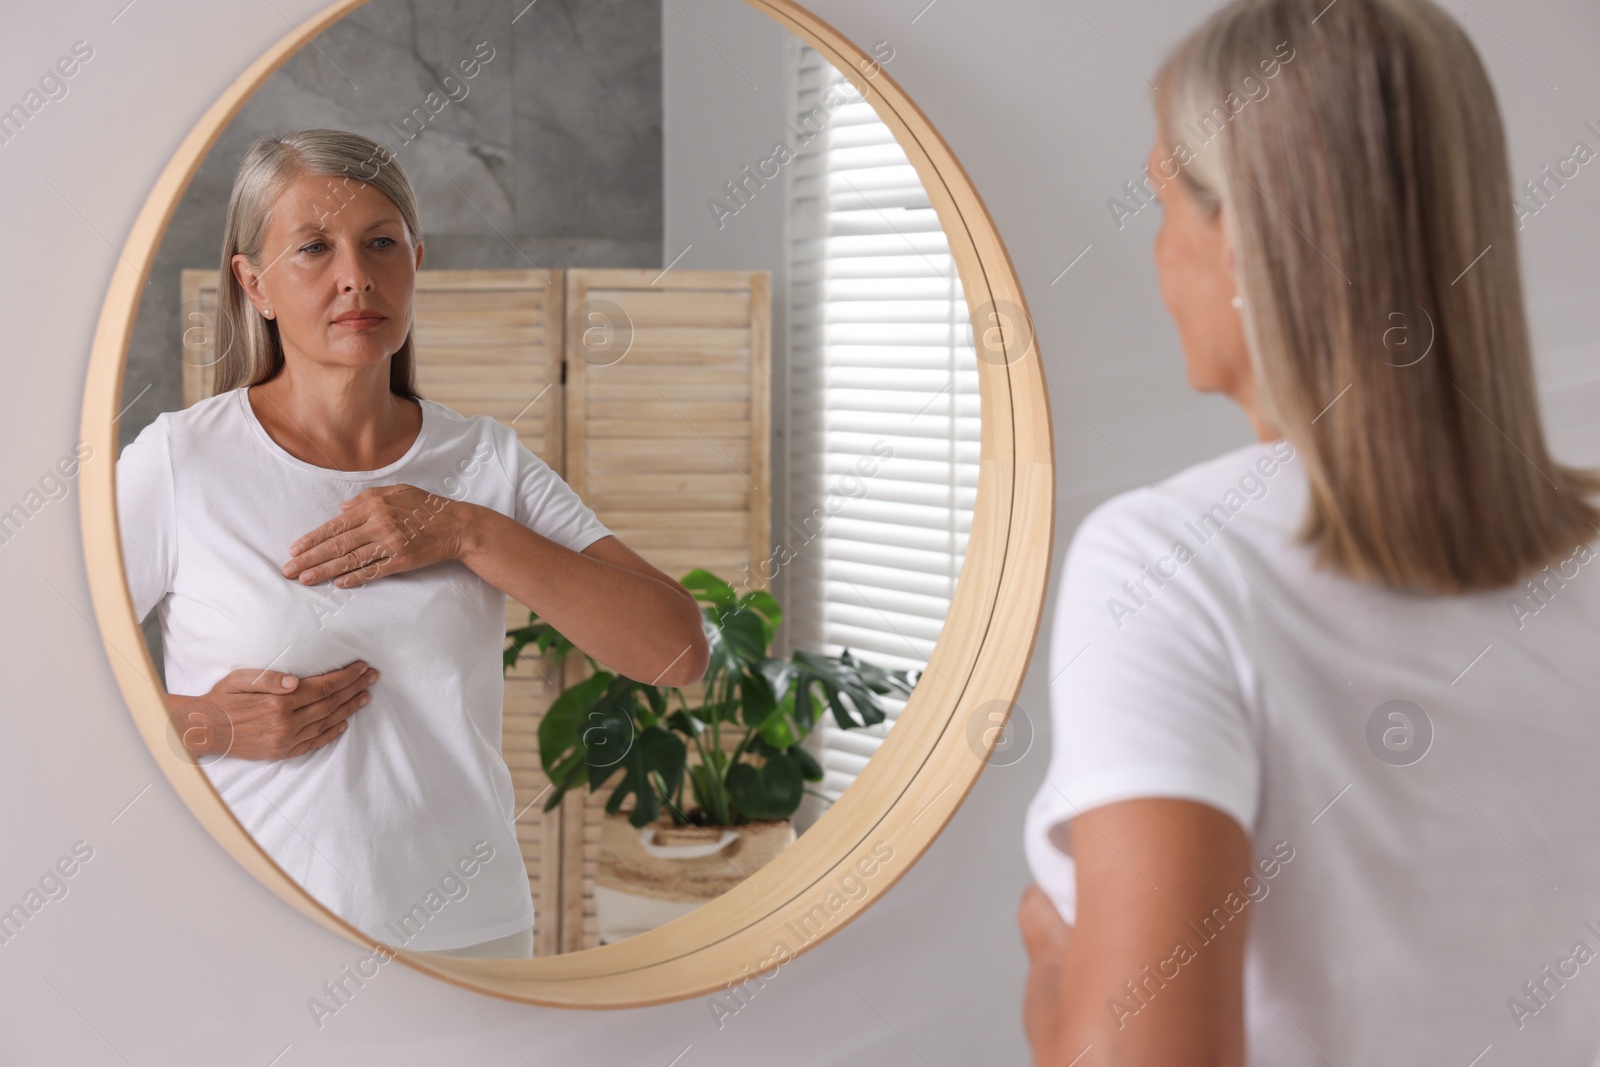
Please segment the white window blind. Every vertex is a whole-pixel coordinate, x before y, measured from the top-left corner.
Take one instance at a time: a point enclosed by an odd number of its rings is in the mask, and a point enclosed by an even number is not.
[[[924,668],[944,624],[965,552],[979,470],[980,414],[977,366],[968,311],[949,245],[919,177],[890,131],[852,85],[813,49],[795,41],[792,144],[800,140],[789,180],[789,513],[782,534],[794,553],[787,589],[795,644],[834,655],[843,649],[884,668]],[[826,802],[806,801],[816,815],[855,779],[897,718],[904,701],[885,697],[888,721],[867,730],[842,730],[826,714],[816,734],[826,778],[817,788]]]

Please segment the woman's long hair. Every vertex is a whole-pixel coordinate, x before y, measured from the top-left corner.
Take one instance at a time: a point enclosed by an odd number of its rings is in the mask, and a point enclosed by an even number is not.
[[[1233,239],[1245,337],[1263,420],[1297,449],[1309,476],[1310,506],[1297,540],[1315,546],[1317,566],[1409,591],[1452,594],[1503,587],[1591,542],[1600,531],[1600,510],[1585,497],[1600,490],[1600,473],[1555,463],[1546,446],[1533,374],[1506,144],[1496,96],[1476,49],[1455,21],[1429,0],[1235,0],[1178,45],[1155,79],[1161,144],[1172,147],[1182,185],[1210,218],[1222,207]]]
[[[265,319],[250,302],[232,269],[232,256],[243,253],[256,271],[284,250],[263,248],[267,221],[281,193],[299,174],[328,175],[329,203],[336,206],[349,196],[345,183],[365,182],[387,196],[399,211],[414,248],[421,235],[415,192],[399,163],[384,145],[352,132],[317,127],[254,140],[244,153],[231,191],[222,243],[215,342],[220,356],[216,363],[214,394],[270,380],[284,367],[284,357],[276,320]],[[410,331],[390,362],[390,387],[393,394],[416,399],[413,335]]]

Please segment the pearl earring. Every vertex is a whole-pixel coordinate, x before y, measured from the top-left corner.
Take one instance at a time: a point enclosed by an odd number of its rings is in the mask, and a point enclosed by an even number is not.
[[[1243,303],[1242,295],[1235,295],[1232,299],[1232,306],[1236,309],[1242,309]]]
[[[270,319],[272,318],[272,310],[269,308],[264,308],[263,313],[264,317]]]

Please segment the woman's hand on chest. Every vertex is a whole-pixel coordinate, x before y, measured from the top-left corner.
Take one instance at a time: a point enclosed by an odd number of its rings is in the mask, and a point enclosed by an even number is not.
[[[415,570],[441,561],[460,559],[467,546],[480,506],[434,494],[410,485],[398,484],[370,488],[343,502],[341,513],[298,539],[289,548],[290,558],[281,571],[286,577],[310,586],[329,579],[340,588],[360,586],[383,576]]]

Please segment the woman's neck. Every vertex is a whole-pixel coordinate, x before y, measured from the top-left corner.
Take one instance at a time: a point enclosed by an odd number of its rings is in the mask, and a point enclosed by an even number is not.
[[[247,390],[247,398],[258,421],[280,447],[305,462],[335,470],[358,471],[381,469],[401,458],[412,447],[423,426],[420,403],[397,395],[390,390],[388,361],[380,366],[357,369],[357,374],[317,375],[318,381],[308,382],[287,365],[276,376]]]

